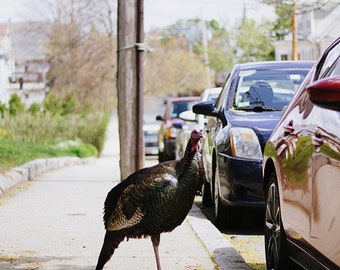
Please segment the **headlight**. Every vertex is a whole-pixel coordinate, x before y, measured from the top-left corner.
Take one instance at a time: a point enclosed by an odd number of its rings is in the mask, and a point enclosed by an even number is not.
[[[249,128],[237,127],[233,127],[235,128],[231,128],[230,133],[232,153],[233,156],[246,158],[257,159],[262,159],[262,154],[261,149],[258,138],[253,130]]]

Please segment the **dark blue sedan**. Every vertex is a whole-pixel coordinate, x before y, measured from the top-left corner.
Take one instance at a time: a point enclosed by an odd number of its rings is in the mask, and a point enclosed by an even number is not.
[[[228,76],[221,93],[216,103],[210,101],[199,103],[193,106],[193,111],[198,114],[202,114],[208,116],[205,128],[205,137],[202,142],[203,156],[207,179],[202,188],[202,203],[206,206],[215,206],[215,224],[220,228],[238,227],[240,221],[239,217],[242,209],[253,207],[264,207],[262,172],[262,155],[265,144],[282,115],[282,111],[288,104],[313,65],[313,62],[305,61],[271,61],[240,64],[234,66]]]

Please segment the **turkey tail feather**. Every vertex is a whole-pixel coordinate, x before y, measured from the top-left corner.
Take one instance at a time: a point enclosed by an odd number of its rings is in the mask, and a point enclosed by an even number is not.
[[[95,269],[99,270],[103,269],[104,265],[109,261],[112,256],[114,252],[114,251],[124,239],[125,236],[118,232],[117,232],[106,230],[106,234],[105,235],[103,244],[98,260],[97,265]]]

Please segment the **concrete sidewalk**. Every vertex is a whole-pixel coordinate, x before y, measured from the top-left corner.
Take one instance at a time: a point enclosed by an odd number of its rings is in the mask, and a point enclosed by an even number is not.
[[[11,197],[5,195],[0,198],[0,269],[49,269],[53,270],[70,269],[94,269],[103,240],[105,231],[102,219],[103,204],[107,194],[120,180],[118,130],[117,118],[114,114],[109,125],[104,149],[100,158],[83,161],[75,160],[40,170],[39,167],[49,162],[42,160],[35,175],[27,176],[27,172],[21,181],[13,179],[12,184],[7,183],[7,188],[2,185],[2,191],[6,192],[11,185],[24,182],[19,191]],[[193,205],[192,209],[183,223],[172,232],[162,234],[160,244],[160,257],[163,270],[175,270],[250,269],[228,240],[206,219],[197,206]],[[106,265],[105,269],[157,269],[150,239],[131,239],[121,243],[112,258]],[[157,161],[146,161],[146,167]],[[55,170],[42,173],[50,168]],[[3,176],[0,182],[9,177]],[[30,181],[24,179],[29,177]]]

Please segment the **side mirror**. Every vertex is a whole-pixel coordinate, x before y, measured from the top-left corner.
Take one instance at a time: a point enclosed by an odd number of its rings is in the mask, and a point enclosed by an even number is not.
[[[162,116],[158,115],[157,117],[156,115],[156,120],[159,121],[164,121],[164,118]]]
[[[197,122],[196,117],[196,115],[190,110],[186,111],[185,111],[179,114],[179,118],[185,121],[193,122]]]
[[[216,112],[214,107],[215,103],[214,101],[204,101],[206,102],[201,102],[194,105],[193,108],[193,112],[197,114],[200,114],[209,116],[213,116],[217,117],[218,115],[218,113]]]
[[[307,86],[307,91],[311,102],[320,107],[337,111],[340,111],[340,75],[332,78],[327,78],[314,82]]]

